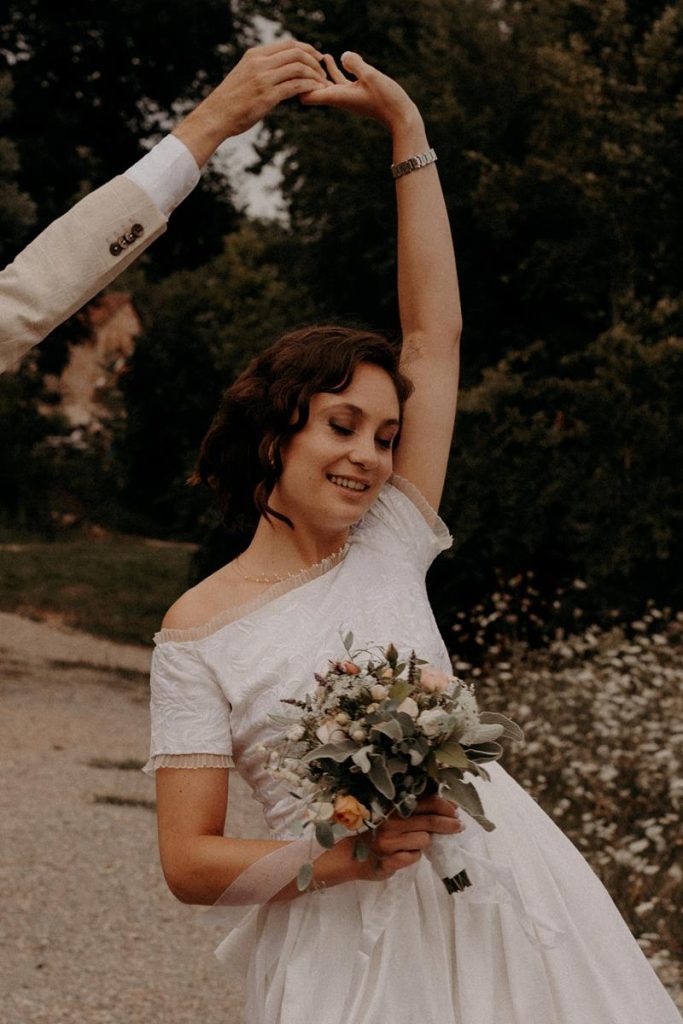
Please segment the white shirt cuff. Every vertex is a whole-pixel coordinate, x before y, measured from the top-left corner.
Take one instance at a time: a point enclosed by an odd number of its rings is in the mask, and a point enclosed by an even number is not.
[[[124,176],[139,186],[157,206],[167,219],[173,211],[190,193],[199,181],[200,171],[194,158],[187,147],[175,135],[168,135],[157,144],[143,157],[125,172]]]

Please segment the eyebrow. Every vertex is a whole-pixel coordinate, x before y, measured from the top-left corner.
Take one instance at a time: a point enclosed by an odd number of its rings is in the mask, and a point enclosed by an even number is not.
[[[329,412],[335,409],[344,409],[358,415],[364,419],[368,419],[367,415],[361,407],[351,403],[340,403],[333,406],[329,406],[326,411]],[[399,420],[394,418],[388,418],[382,422],[381,426],[387,426],[391,425],[400,426]]]

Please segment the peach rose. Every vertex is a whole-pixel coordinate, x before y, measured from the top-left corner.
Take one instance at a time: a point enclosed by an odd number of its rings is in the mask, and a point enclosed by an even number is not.
[[[444,692],[450,683],[450,677],[440,671],[429,665],[424,665],[420,671],[420,685],[422,689],[428,692]]]
[[[331,662],[334,671],[344,674],[351,675],[358,675],[361,670],[354,662],[346,661]]]
[[[340,795],[335,798],[333,819],[350,830],[355,830],[360,829],[365,819],[370,816],[369,810],[354,797],[349,795]]]

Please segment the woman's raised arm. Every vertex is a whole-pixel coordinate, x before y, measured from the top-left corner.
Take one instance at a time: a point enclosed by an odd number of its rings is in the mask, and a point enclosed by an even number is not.
[[[398,217],[398,293],[403,342],[401,367],[415,384],[415,392],[405,405],[400,445],[394,456],[394,470],[411,481],[434,508],[438,508],[443,490],[454,425],[459,375],[459,346],[462,320],[455,260],[448,217],[435,163],[396,178]],[[399,164],[430,150],[421,113],[399,84],[364,61],[358,54],[348,53],[342,56],[343,67],[357,78],[355,82],[346,78],[328,54],[324,61],[333,84],[301,99],[308,105],[329,104],[380,120],[392,132],[394,163]]]

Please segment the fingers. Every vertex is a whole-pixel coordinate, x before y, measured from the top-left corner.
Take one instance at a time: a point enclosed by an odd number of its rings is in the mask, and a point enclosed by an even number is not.
[[[306,48],[301,44],[291,45],[285,49],[279,50],[275,54],[269,55],[263,54],[267,59],[268,66],[272,68],[277,68],[295,63],[305,63],[325,80],[325,74],[320,65],[322,59],[322,55],[318,56],[318,51],[311,52],[312,48]]]
[[[314,83],[321,85],[327,85],[329,84],[321,68],[316,64],[314,68],[302,61],[293,61],[282,65],[271,72],[272,78],[272,84],[276,86],[285,81],[290,81],[309,79],[309,84]]]
[[[339,68],[331,54],[325,54],[323,59],[325,67],[332,82],[336,84],[348,84],[349,80],[344,75]]]
[[[458,808],[457,804],[435,794],[426,797],[424,796],[419,798],[416,809],[417,813],[434,813],[452,817],[457,815]]]
[[[431,844],[431,836],[428,831],[415,831],[379,836],[372,845],[371,849],[378,856],[383,858],[399,852],[414,851],[422,851],[428,849]]]
[[[369,67],[360,55],[351,51],[347,51],[342,54],[340,59],[344,69],[352,74],[357,78],[362,77]]]
[[[296,47],[306,52],[312,56],[317,60],[322,60],[323,54],[310,44],[290,38],[279,40],[279,41],[261,46],[251,48],[248,52],[255,53],[261,53],[267,56],[285,51]]]
[[[302,78],[283,82],[276,89],[274,93],[274,103],[276,104],[293,97],[299,96],[302,102],[313,104],[318,101],[314,98],[319,94],[323,94],[327,91],[327,87],[323,84],[309,78]]]

